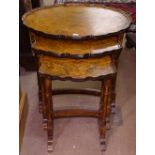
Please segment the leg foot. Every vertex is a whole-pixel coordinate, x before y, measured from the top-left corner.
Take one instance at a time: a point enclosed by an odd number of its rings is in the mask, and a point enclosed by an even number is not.
[[[48,149],[47,147],[48,152],[53,152],[53,140],[48,140]]]
[[[106,151],[106,142],[105,138],[101,138],[100,141],[101,151]]]

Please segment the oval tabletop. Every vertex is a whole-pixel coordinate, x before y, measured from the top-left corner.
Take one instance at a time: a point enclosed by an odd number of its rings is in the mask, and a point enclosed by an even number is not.
[[[61,5],[53,6],[42,8],[35,9],[26,13],[23,17],[23,23],[30,29],[43,34],[50,36],[62,38],[65,37],[73,39],[89,38],[105,36],[109,34],[114,34],[126,30],[129,26],[131,22],[131,20],[130,16],[126,13],[120,10],[103,6],[104,5],[88,4],[69,5],[65,4],[67,5]]]

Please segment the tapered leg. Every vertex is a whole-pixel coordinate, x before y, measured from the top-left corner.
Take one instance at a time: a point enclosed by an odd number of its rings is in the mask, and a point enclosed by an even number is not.
[[[111,127],[111,123],[110,125],[111,121],[110,123],[110,118],[112,110],[111,111],[112,107],[111,109],[112,97],[112,79],[111,81],[108,87],[109,87],[108,90],[109,88],[107,96],[107,100],[108,104],[107,102],[106,116],[106,129],[108,129],[108,131]]]
[[[43,123],[43,129],[45,129],[46,131],[47,127],[47,101],[45,89],[45,79],[42,77],[40,77],[40,84],[41,94],[42,98],[41,96],[42,100],[42,109]]]
[[[51,80],[47,78],[45,78],[45,94],[47,95],[45,95],[47,106],[47,127],[48,143],[48,152],[54,151],[53,150],[53,107],[52,94],[51,90],[52,84]]]
[[[116,80],[117,74],[113,77],[112,82],[112,92],[111,96],[112,94],[111,99],[111,110],[112,114],[115,114],[116,112],[116,94],[115,90],[116,86]]]
[[[43,111],[43,102],[42,104],[43,100],[42,102],[42,96],[41,83],[41,78],[37,72],[38,84],[38,90],[39,104],[39,112],[42,113]]]
[[[111,79],[106,79],[102,82],[101,93],[100,107],[99,112],[99,124],[100,138],[101,150],[104,151],[106,150],[106,123],[107,113],[108,115],[107,110],[109,108],[107,108],[110,103],[110,101],[109,97],[111,93],[111,89],[110,91],[111,85]]]
[[[115,93],[116,83],[117,73],[116,73],[112,80],[112,90],[111,105],[111,110],[112,114],[115,114],[116,112],[116,91]],[[112,56],[113,63],[115,66],[117,70],[118,68],[119,58],[121,51],[113,55]],[[123,36],[119,36],[121,37],[117,39],[122,39]]]

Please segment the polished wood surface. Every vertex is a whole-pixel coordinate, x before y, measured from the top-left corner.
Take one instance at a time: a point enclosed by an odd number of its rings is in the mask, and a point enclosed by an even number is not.
[[[74,5],[70,4],[65,4],[67,5],[58,5],[53,7],[53,6],[33,10],[27,13],[23,16],[23,22],[27,27],[36,32],[39,32],[46,35],[56,36],[60,38],[66,37],[74,39],[79,39],[87,37],[88,38],[96,37],[105,36],[109,34],[117,33],[128,28],[131,22],[131,19],[128,14],[124,12],[119,10],[106,7],[102,5],[93,4],[78,4]]]
[[[116,73],[115,66],[112,64],[111,57],[107,56],[107,57],[94,58],[90,58],[86,60],[84,59],[77,59],[79,60],[74,59],[64,58],[60,58],[44,56],[40,56],[39,59],[40,66],[39,69],[39,73],[43,75],[48,75],[54,78],[54,77],[62,79],[71,79],[82,80],[90,78],[97,78],[111,74]]]
[[[101,148],[104,152],[106,149],[106,132],[107,128],[106,127],[107,123],[106,120],[109,115],[108,106],[110,105],[111,93],[111,85],[112,79],[108,78],[110,79],[106,79],[102,81],[101,90],[100,108],[99,109],[99,118],[98,120],[99,124],[100,140]]]
[[[47,112],[46,110],[47,114],[47,129],[48,143],[47,142],[48,146],[48,150],[49,152],[53,151],[53,130],[54,126],[53,111],[53,105],[52,94],[51,90],[52,84],[51,79],[50,81],[47,77],[44,81],[45,91],[45,100],[47,108],[46,107]]]
[[[53,39],[46,38],[38,35],[35,35],[35,33],[30,33],[32,45],[34,52],[43,54],[54,55],[60,57],[80,57],[78,58],[84,57],[89,55],[89,57],[96,55],[100,55],[104,53],[113,51],[121,49],[120,41],[121,42],[123,38],[123,35],[119,35],[120,37],[119,39],[118,36],[104,39],[88,40],[77,40],[79,41],[71,40]]]
[[[94,117],[98,118],[99,114],[98,111],[93,110],[79,109],[71,109],[67,110],[58,110],[54,111],[54,118],[58,118],[69,117]]]

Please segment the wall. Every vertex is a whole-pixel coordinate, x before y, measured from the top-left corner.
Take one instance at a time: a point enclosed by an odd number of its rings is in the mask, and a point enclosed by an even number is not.
[[[54,1],[55,0],[41,0],[42,2],[40,3],[44,5],[43,6],[53,5]]]

